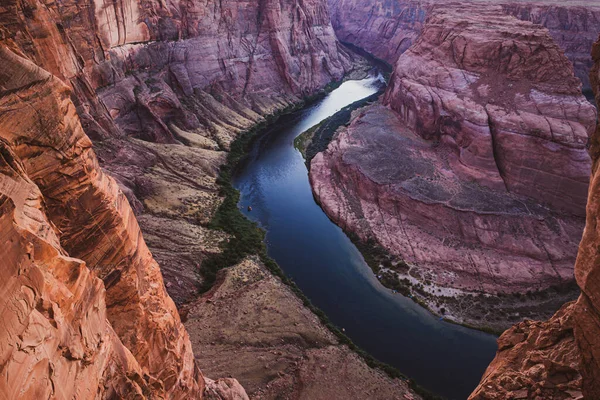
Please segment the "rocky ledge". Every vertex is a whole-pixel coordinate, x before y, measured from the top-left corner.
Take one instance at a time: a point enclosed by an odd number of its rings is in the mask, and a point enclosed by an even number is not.
[[[197,362],[203,366],[203,372],[210,376],[236,376],[253,399],[276,399],[287,398],[316,400],[357,398],[366,399],[381,399],[416,400],[421,398],[409,389],[406,381],[390,378],[382,372],[371,368],[354,352],[338,340],[281,280],[273,276],[256,257],[252,257],[231,268],[221,271],[214,288],[189,306],[185,324],[190,333],[194,348],[202,349],[197,355]]]
[[[329,216],[344,228],[388,251],[393,256],[376,269],[383,280],[397,275],[400,286],[413,286],[412,294],[425,300],[432,309],[452,319],[497,330],[507,328],[509,321],[529,316],[547,316],[568,298],[577,295],[572,291],[558,297],[544,292],[552,286],[562,286],[572,282],[573,265],[582,228],[590,164],[586,145],[596,120],[595,109],[582,97],[580,84],[569,61],[544,28],[506,15],[499,6],[456,3],[452,8],[440,7],[432,11],[419,39],[399,58],[382,103],[356,111],[351,126],[341,129],[326,151],[313,158],[310,175],[315,196]],[[497,298],[491,301],[489,295],[519,295],[529,292],[529,301],[506,301],[506,309]],[[479,300],[473,307],[471,297],[480,295]]]

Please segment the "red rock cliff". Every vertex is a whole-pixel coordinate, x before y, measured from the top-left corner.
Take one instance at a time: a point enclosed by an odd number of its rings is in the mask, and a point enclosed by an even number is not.
[[[9,398],[20,398],[47,393],[59,398],[67,397],[90,398],[98,394],[108,398],[115,393],[127,397],[152,393],[177,398],[201,397],[203,388],[202,376],[195,365],[189,339],[173,303],[166,293],[158,266],[145,245],[129,204],[114,180],[102,172],[69,98],[70,90],[62,81],[3,46],[0,50],[0,130],[4,147],[3,202],[3,231],[2,260],[8,260],[2,299],[5,316],[14,315],[16,325],[4,324],[3,344],[6,377],[0,386]]]
[[[600,174],[598,169],[600,156],[599,148],[600,140],[600,124],[591,139],[592,174],[588,197],[586,226],[580,246],[575,269],[575,276],[582,292],[580,297],[576,304],[575,323],[575,337],[582,356],[583,391],[586,398],[600,398],[600,346],[598,342],[600,335],[600,259],[597,251],[600,240],[600,233],[598,229],[598,220],[600,216]],[[594,63],[590,78],[598,104],[600,104],[600,40],[593,45],[592,56]]]
[[[577,302],[569,303],[547,322],[536,322],[528,321],[515,326],[503,334],[499,340],[499,351],[484,375],[480,384],[472,394],[470,399],[537,398],[576,399],[593,399],[600,398],[600,359],[598,339],[600,332],[600,317],[598,295],[600,288],[600,271],[597,247],[600,240],[598,229],[600,187],[598,169],[600,129],[600,124],[591,138],[592,174],[589,190],[586,225],[575,265],[575,275],[582,292]],[[592,53],[594,64],[590,77],[595,91],[597,101],[600,100],[600,40],[594,44]]]
[[[395,257],[404,259],[409,265],[399,263],[389,272],[416,285],[425,284],[419,293],[428,298],[433,309],[470,324],[506,328],[511,318],[521,318],[535,307],[502,308],[501,304],[482,306],[480,310],[459,299],[467,294],[526,292],[572,281],[573,265],[582,228],[590,162],[585,146],[596,121],[594,107],[584,99],[570,63],[543,27],[505,15],[499,6],[456,3],[451,7],[441,6],[432,11],[420,38],[399,58],[382,103],[356,112],[353,122],[336,136],[326,151],[313,158],[310,175],[315,195],[327,213],[341,226],[358,234],[364,240],[373,239]],[[561,303],[548,304],[547,298],[541,302],[553,313]]]

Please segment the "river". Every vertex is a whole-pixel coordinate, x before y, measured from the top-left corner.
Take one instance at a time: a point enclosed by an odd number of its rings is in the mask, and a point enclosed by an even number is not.
[[[281,118],[256,139],[234,178],[234,186],[242,193],[239,205],[247,217],[259,223],[266,231],[268,253],[316,306],[323,310],[334,324],[345,329],[345,333],[359,346],[378,359],[395,367],[422,386],[449,399],[465,399],[476,386],[496,351],[496,340],[494,336],[442,321],[404,296],[394,293],[380,284],[357,249],[341,229],[328,219],[313,197],[303,156],[294,148],[293,142],[295,137],[347,105],[375,93],[383,84],[381,76],[374,76],[358,81],[347,81],[318,102],[304,109]],[[250,204],[252,211],[246,210]]]

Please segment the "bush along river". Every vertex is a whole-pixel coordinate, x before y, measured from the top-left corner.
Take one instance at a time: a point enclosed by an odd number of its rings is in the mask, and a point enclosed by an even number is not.
[[[348,105],[377,93],[385,84],[381,74],[371,73],[370,77],[360,80],[347,81],[319,101],[301,110],[282,117],[259,135],[249,148],[247,157],[241,162],[233,177],[233,186],[240,191],[239,209],[250,219],[266,230],[265,238],[268,255],[276,261],[284,272],[315,305],[357,345],[379,360],[393,366],[425,388],[449,399],[465,399],[476,386],[496,351],[496,338],[488,334],[445,322],[434,316],[409,299],[384,287],[377,279],[358,250],[345,233],[331,221],[316,203],[313,197],[303,156],[294,146],[295,138]]]

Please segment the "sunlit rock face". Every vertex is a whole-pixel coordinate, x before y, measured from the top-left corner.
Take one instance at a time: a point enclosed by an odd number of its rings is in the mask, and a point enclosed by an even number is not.
[[[405,278],[429,282],[447,289],[488,294],[522,292],[545,288],[572,280],[573,266],[582,229],[590,165],[586,144],[596,122],[596,109],[581,95],[581,86],[569,61],[544,28],[506,15],[500,6],[456,3],[451,7],[440,6],[431,12],[420,37],[398,60],[382,103],[356,111],[351,126],[341,129],[327,150],[313,158],[310,175],[315,195],[330,217],[346,229],[356,233],[364,240],[372,239],[396,257],[402,258],[412,266]],[[490,321],[466,319],[470,323],[480,325]],[[443,290],[439,295],[455,292]]]
[[[4,323],[1,338],[4,380],[0,388],[7,398],[36,398],[54,396],[60,398],[133,397],[151,394],[174,398],[201,398],[204,385],[203,377],[195,365],[190,342],[173,302],[166,293],[159,268],[145,244],[131,208],[115,182],[101,170],[70,99],[70,89],[59,79],[5,47],[0,48],[0,132],[2,140],[2,172],[0,176],[2,199],[2,257],[5,267],[2,282]]]
[[[598,231],[599,205],[598,143],[600,132],[600,125],[591,138],[590,154],[593,162],[587,207],[587,219],[575,266],[575,276],[582,292],[577,301],[566,305],[547,322],[525,322],[515,326],[503,334],[499,339],[500,349],[471,398],[480,399],[507,398],[504,396],[519,394],[525,398],[535,397],[565,399],[594,399],[600,396],[600,360],[598,339],[600,331],[600,319],[598,297],[600,290],[600,264],[597,251],[600,240]],[[590,80],[598,101],[600,98],[600,40],[593,45],[592,55],[594,63],[590,76]]]

